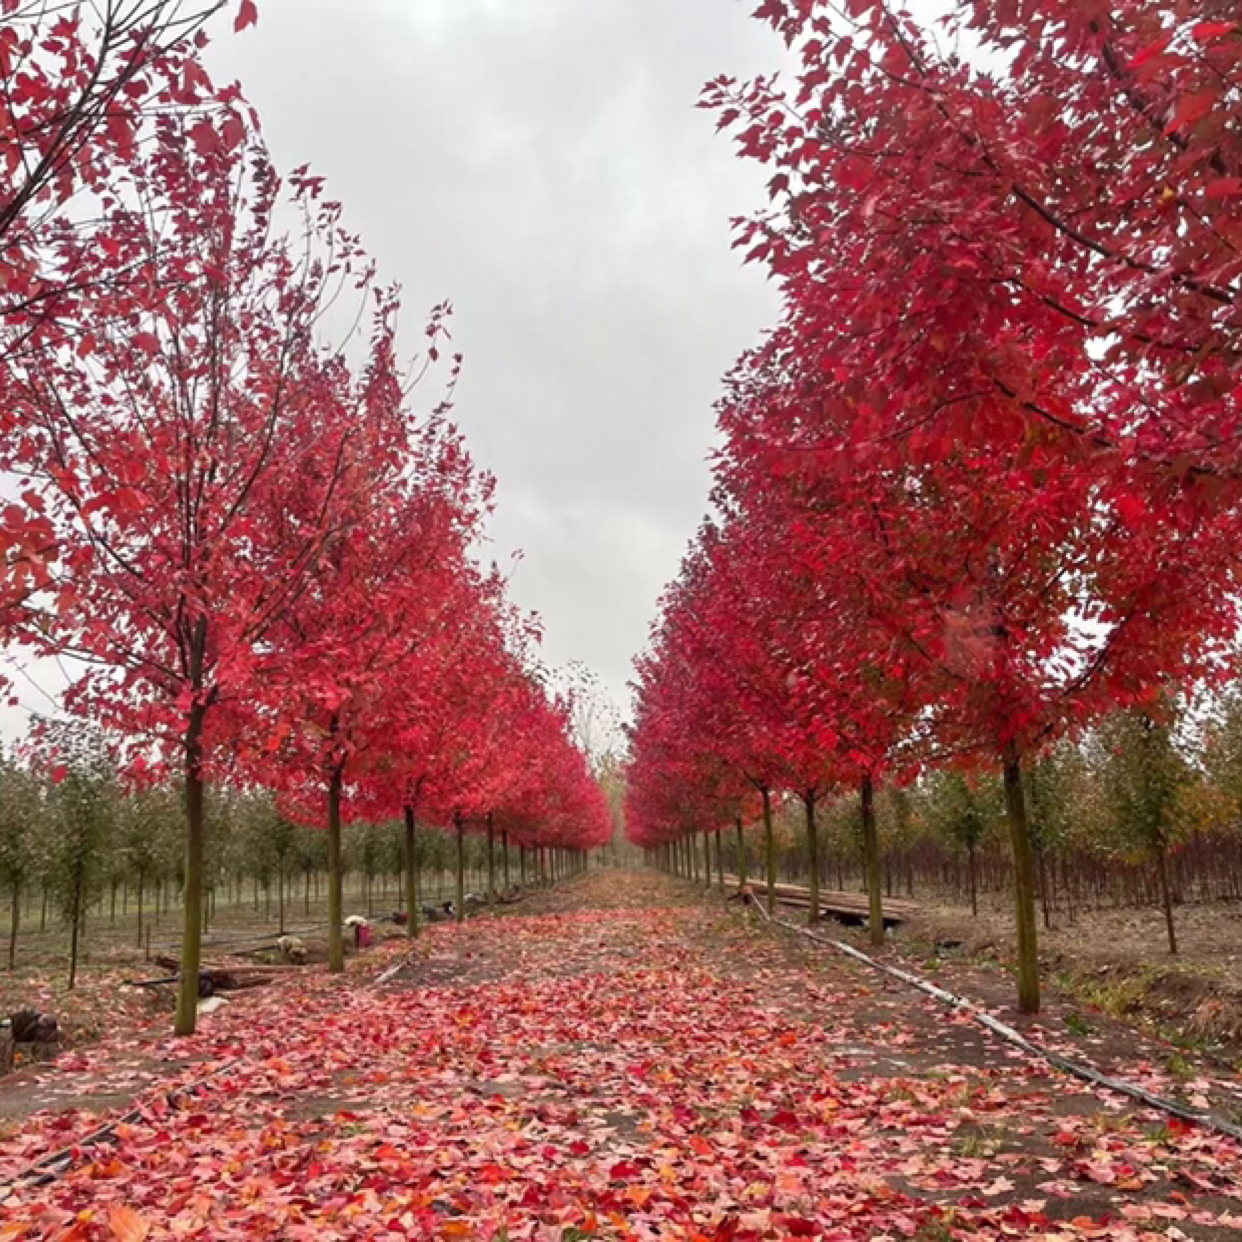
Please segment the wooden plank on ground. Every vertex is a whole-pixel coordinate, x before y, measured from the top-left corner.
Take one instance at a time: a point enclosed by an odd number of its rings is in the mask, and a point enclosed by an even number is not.
[[[820,908],[823,913],[863,917],[869,915],[869,902],[867,894],[820,889],[819,898]],[[809,910],[810,902],[809,887],[778,882],[773,889],[780,904]],[[883,901],[884,922],[895,924],[907,921],[919,913],[919,905],[911,901],[886,897]],[[748,880],[749,886],[757,893],[767,893],[766,880]],[[739,884],[739,877],[726,874],[725,884],[736,888]]]

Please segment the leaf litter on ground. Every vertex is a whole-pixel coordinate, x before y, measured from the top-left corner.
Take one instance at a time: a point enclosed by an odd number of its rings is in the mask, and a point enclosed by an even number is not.
[[[141,1055],[170,1068],[165,1079],[138,1097],[138,1116],[77,1156],[68,1173],[42,1186],[21,1180],[0,1193],[0,1239],[216,1238],[733,1239],[1117,1239],[1121,1242],[1242,1237],[1242,1188],[1238,1144],[1090,1089],[994,1041],[964,1018],[858,966],[770,934],[736,911],[650,873],[599,872],[503,917],[435,928],[412,950],[393,944],[343,977],[304,973],[213,1013],[192,1040],[154,1039]],[[43,1111],[0,1148],[0,1181],[12,1178],[45,1152],[72,1145],[100,1124],[94,1115]],[[88,1073],[99,1089],[119,1050],[102,1044],[56,1073]],[[200,1093],[169,1098],[168,1090],[215,1072]],[[381,988],[373,980],[405,952],[409,963]]]

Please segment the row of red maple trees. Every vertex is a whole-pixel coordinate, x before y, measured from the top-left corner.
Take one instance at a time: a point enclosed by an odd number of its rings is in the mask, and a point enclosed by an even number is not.
[[[759,814],[770,827],[773,796],[804,801],[813,883],[817,883],[815,800],[842,787],[857,789],[875,937],[883,937],[873,792],[880,781],[910,782],[928,764],[1001,767],[1014,865],[1020,1007],[1039,1008],[1034,878],[1022,771],[1058,738],[1121,706],[1156,715],[1171,688],[1231,675],[1242,513],[1242,21],[1228,0],[954,0],[933,25],[888,0],[764,0],[755,16],[781,34],[798,66],[794,81],[716,79],[701,100],[735,136],[741,156],[769,169],[770,208],[737,224],[738,243],[783,290],[781,322],[732,370],[720,405],[715,507],[663,602],[649,653],[641,660],[627,822],[637,841],[657,849]]]
[[[254,4],[142,0],[75,7],[32,0],[0,0],[0,430],[6,498],[0,511],[0,621],[5,639],[68,662],[65,709],[107,733],[133,777],[185,779],[187,856],[178,1033],[194,1030],[200,945],[205,786],[216,780],[265,785],[329,834],[331,967],[342,968],[340,836],[342,817],[404,818],[411,865],[416,818],[507,833],[519,843],[582,850],[608,837],[604,800],[570,734],[567,707],[546,689],[533,654],[538,630],[506,601],[503,578],[474,559],[492,501],[492,480],[477,469],[447,414],[460,359],[445,357],[447,306],[431,314],[421,358],[402,363],[397,299],[307,169],[281,178],[267,154],[255,115],[236,86],[217,86],[203,65],[204,23],[225,9],[239,31],[257,20]],[[411,392],[446,369],[443,393],[429,414],[414,413]],[[408,866],[408,909],[416,917],[415,868]]]

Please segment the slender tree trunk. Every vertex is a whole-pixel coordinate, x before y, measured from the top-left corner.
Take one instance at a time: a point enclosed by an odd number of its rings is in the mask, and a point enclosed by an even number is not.
[[[459,924],[465,920],[465,862],[464,825],[462,816],[459,812],[455,817],[456,843],[456,920]]]
[[[145,878],[145,872],[139,872],[136,896],[137,914],[137,946],[142,948],[144,931],[143,924]]]
[[[311,873],[308,871],[304,873],[304,914],[309,918],[310,910],[311,880]]]
[[[527,884],[526,846],[522,843],[519,843],[519,863],[520,885],[524,892]]]
[[[770,791],[766,785],[761,787],[762,809],[764,833],[767,891],[767,908],[769,915],[774,915],[776,900],[776,855]]]
[[[117,911],[117,895],[119,884],[118,879],[113,879],[111,883],[109,925],[115,928]]]
[[[502,829],[502,863],[504,890],[507,899],[511,894],[512,885],[511,881],[510,862],[509,839],[507,829]]]
[[[715,830],[715,838],[716,856],[718,879],[718,888],[722,894],[725,890],[725,877],[721,830],[718,826]]]
[[[340,973],[344,971],[343,902],[342,845],[341,808],[343,778],[342,765],[338,761],[334,766],[329,785],[328,794],[328,933],[329,972]]]
[[[1041,841],[1039,846],[1035,851],[1038,869],[1039,894],[1042,913],[1043,925],[1046,930],[1051,930],[1052,926],[1050,903],[1048,873],[1045,849]]]
[[[1027,820],[1020,753],[1012,743],[1004,754],[1004,781],[1006,808],[1014,866],[1014,892],[1017,939],[1019,1008],[1022,1013],[1038,1013],[1040,1006],[1040,990],[1035,899],[1034,859]]]
[[[968,845],[968,863],[972,917],[978,917],[977,880],[977,844],[972,840]]]
[[[279,934],[283,936],[286,931],[286,912],[285,873],[283,867],[277,874],[278,892]]]
[[[414,807],[408,803],[404,810],[405,899],[408,918],[407,925],[407,936],[412,939],[418,936],[419,930],[420,911],[418,901],[416,839],[416,823]]]
[[[710,830],[705,828],[702,833],[704,873],[703,872],[704,887],[710,890],[712,886],[711,835]]]
[[[493,816],[489,813],[486,820],[487,830],[487,862],[488,906],[494,906],[497,898],[496,881],[495,834]]]
[[[21,893],[21,886],[20,879],[14,877],[11,888],[11,898],[12,902],[8,951],[8,971],[15,971],[16,954],[21,915],[19,901]]]
[[[860,796],[864,861],[869,902],[869,938],[872,945],[879,946],[884,943],[883,901],[881,887],[881,864],[879,843],[874,804],[874,787],[871,773],[863,775]]]
[[[1158,876],[1170,955],[1177,956],[1178,951],[1173,912],[1171,887],[1169,882],[1167,862],[1167,847],[1162,839],[1158,844],[1157,859]]]
[[[202,885],[205,826],[204,821],[203,730],[207,708],[201,703],[191,705],[185,742],[186,867],[182,935],[175,1029],[177,1036],[192,1035],[196,1028],[202,928]]]
[[[737,852],[737,869],[740,888],[744,888],[748,882],[746,845],[742,820],[739,815],[735,821],[735,825]]]
[[[816,793],[814,789],[808,789],[803,796],[806,820],[806,827],[810,874],[809,892],[810,904],[807,917],[809,924],[814,925],[820,920],[820,845],[815,811],[816,805]]]
[[[81,865],[75,868],[73,884],[70,962],[68,981],[68,990],[75,990],[80,937],[83,920],[82,895],[84,878]]]

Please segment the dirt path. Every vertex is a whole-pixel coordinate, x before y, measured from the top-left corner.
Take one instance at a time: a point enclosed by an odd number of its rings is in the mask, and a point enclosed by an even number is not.
[[[198,1057],[199,1071],[223,1067],[204,1094],[170,1108],[151,1090],[143,1114],[52,1184],[0,1193],[0,1237],[67,1237],[616,1239],[946,1239],[987,1238],[1234,1239],[1242,1237],[1242,1155],[1233,1142],[1132,1109],[1012,1053],[973,1026],[863,968],[765,929],[743,913],[660,878],[607,871],[536,899],[511,915],[433,930],[391,982],[375,988],[377,969],[256,994],[210,1018],[195,1040],[144,1049],[144,1056]],[[38,1114],[0,1148],[0,1180],[98,1123],[80,1115]],[[106,1088],[108,1055],[87,1068]]]

